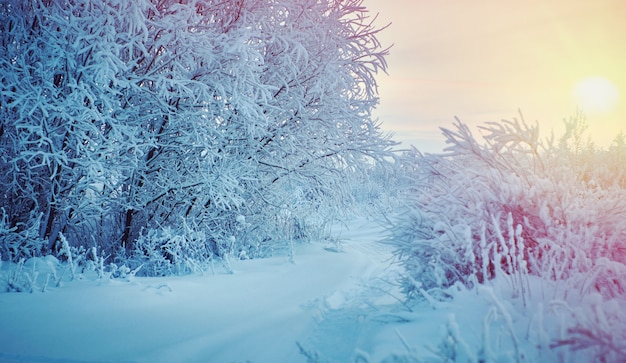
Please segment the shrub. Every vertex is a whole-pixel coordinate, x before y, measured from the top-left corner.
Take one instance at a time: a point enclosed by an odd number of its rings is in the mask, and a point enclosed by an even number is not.
[[[457,120],[455,131],[442,129],[449,145],[441,155],[423,155],[415,150],[404,157],[406,179],[403,188],[406,203],[392,227],[389,242],[395,246],[395,256],[404,267],[402,286],[408,299],[423,298],[428,299],[449,297],[447,288],[460,283],[471,289],[479,285],[502,286],[503,279],[514,295],[492,299],[513,299],[526,316],[539,317],[546,312],[561,324],[541,345],[550,349],[565,348],[576,352],[577,359],[610,362],[623,361],[626,357],[626,330],[622,328],[626,315],[623,308],[626,304],[626,252],[624,242],[626,238],[626,150],[622,133],[607,150],[599,148],[584,139],[585,121],[579,116],[566,121],[566,132],[559,141],[539,139],[538,126],[528,126],[523,119],[486,124],[480,128],[483,134],[481,143],[473,136],[468,126]],[[527,311],[533,306],[552,306],[544,312]]]
[[[391,242],[396,246],[396,257],[407,267],[406,291],[411,293],[417,280],[427,289],[447,287],[458,281],[468,285],[485,282],[501,272],[509,276],[528,273],[552,280],[563,280],[578,274],[597,270],[604,259],[620,265],[626,263],[624,244],[626,233],[623,223],[626,213],[625,165],[626,149],[617,141],[606,151],[572,137],[585,126],[580,117],[566,122],[567,132],[559,142],[539,139],[538,126],[528,126],[523,119],[498,123],[489,123],[482,127],[484,143],[480,144],[473,136],[468,126],[456,121],[456,131],[443,129],[449,147],[440,155],[413,154],[411,162],[416,165],[405,188],[407,202],[399,220],[393,225]],[[605,294],[612,295],[618,291],[605,290]]]
[[[45,250],[46,244],[39,236],[39,231],[41,219],[41,215],[37,216],[35,213],[31,212],[30,217],[26,222],[19,222],[11,225],[9,216],[4,208],[0,208],[0,256],[12,262],[17,262],[22,259],[27,259],[31,257],[40,256]]]
[[[202,272],[207,268],[204,264],[212,260],[214,254],[214,250],[205,234],[189,227],[185,222],[178,228],[164,227],[160,229],[151,229],[141,234],[134,246],[129,258],[131,264],[131,268],[138,269],[139,275],[158,276],[177,275]]]

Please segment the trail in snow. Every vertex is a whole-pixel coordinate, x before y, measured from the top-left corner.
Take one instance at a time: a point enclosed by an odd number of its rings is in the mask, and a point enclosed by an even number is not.
[[[332,339],[341,344],[322,353],[336,358],[351,355],[360,341],[357,322],[360,309],[367,309],[371,301],[385,297],[370,288],[372,283],[389,265],[390,251],[377,243],[382,235],[382,228],[373,222],[362,221],[337,231],[343,247],[341,252],[330,252],[319,242],[299,246],[294,265],[285,257],[234,262],[235,275],[223,274],[158,278],[135,278],[131,282],[111,281],[104,282],[86,278],[43,293],[24,293],[0,294],[0,361],[24,361],[47,362],[62,361],[101,362],[307,362],[295,342],[300,342],[303,347],[332,344]]]

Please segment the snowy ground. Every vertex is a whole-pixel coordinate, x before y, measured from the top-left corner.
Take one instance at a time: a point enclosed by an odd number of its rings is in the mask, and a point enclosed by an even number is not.
[[[400,360],[399,356],[419,357],[428,362],[443,361],[452,354],[460,361],[477,361],[477,352],[486,347],[485,355],[495,361],[569,361],[575,357],[566,351],[559,352],[549,349],[543,334],[553,334],[560,324],[553,321],[543,321],[528,311],[542,311],[541,300],[527,302],[531,309],[519,309],[520,301],[497,298],[507,295],[506,287],[481,288],[477,290],[451,289],[452,300],[405,306],[400,302],[402,295],[394,285],[399,267],[391,263],[391,252],[388,247],[379,243],[383,229],[374,222],[361,220],[335,232],[342,242],[342,250],[338,252],[321,242],[298,246],[295,264],[285,257],[233,262],[234,274],[222,273],[191,276],[102,281],[88,276],[34,293],[0,293],[0,362],[379,362],[413,362],[418,360]]]
[[[86,277],[81,280],[64,283],[61,288],[50,288],[45,292],[0,294],[0,361],[5,362],[98,362],[102,361],[135,362],[306,362],[306,357],[299,352],[298,341],[303,347],[322,348],[331,360],[342,361],[349,358],[359,346],[358,317],[348,313],[332,313],[362,297],[370,284],[386,272],[390,252],[378,243],[382,230],[372,222],[338,232],[344,251],[333,252],[320,242],[299,246],[294,264],[285,257],[233,262],[234,274],[217,273],[213,275],[158,278],[134,278],[130,281],[100,281]]]

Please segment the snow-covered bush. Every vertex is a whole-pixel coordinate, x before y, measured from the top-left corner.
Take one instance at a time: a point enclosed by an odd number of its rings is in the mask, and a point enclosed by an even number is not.
[[[616,342],[611,334],[617,335],[620,341],[626,338],[626,331],[614,327],[606,321],[625,321],[624,310],[604,307],[624,304],[626,293],[624,282],[626,270],[626,178],[626,148],[620,135],[608,149],[599,149],[583,138],[584,120],[579,116],[566,122],[566,134],[558,141],[540,139],[538,127],[527,125],[523,119],[487,124],[481,127],[482,141],[475,139],[467,125],[457,122],[455,130],[442,129],[449,145],[443,154],[433,155],[416,153],[405,155],[404,194],[407,202],[391,230],[390,242],[395,246],[397,259],[404,265],[403,287],[408,298],[444,298],[448,288],[459,282],[469,288],[495,280],[507,282],[511,294],[500,298],[519,299],[522,309],[530,308],[529,301],[543,295],[546,305],[557,302],[571,311],[578,324],[565,326],[563,335],[550,337],[554,346],[568,346],[574,349],[588,349],[592,357],[609,361],[624,359],[623,346]],[[602,304],[586,305],[581,302],[595,294]],[[545,284],[532,284],[530,277],[539,278]],[[586,319],[578,319],[576,314],[588,314]],[[544,289],[552,289],[546,295]]]
[[[61,277],[59,273],[60,265],[59,261],[53,256],[47,256],[45,257],[32,257],[27,260],[23,258],[16,263],[10,263],[6,268],[0,269],[0,291],[13,292],[27,292],[32,293],[36,291],[46,292],[48,287],[58,283]]]
[[[3,207],[0,210],[0,255],[9,261],[16,262],[24,258],[28,258],[38,256],[45,252],[46,243],[39,237],[40,217],[31,212],[28,220],[12,225],[9,216]]]
[[[624,312],[626,307],[625,299],[605,299],[600,293],[589,293],[578,306],[559,305],[555,306],[570,323],[563,335],[555,339],[549,347],[553,348],[566,347],[576,352],[582,352],[588,356],[594,361],[611,362],[622,362],[626,360],[626,329],[624,322],[626,317]]]
[[[296,217],[294,234],[310,234],[326,204],[336,204],[348,195],[345,178],[365,165],[383,161],[393,143],[370,115],[377,102],[375,74],[386,69],[386,51],[377,40],[378,31],[360,0],[166,1],[143,0],[135,1],[118,0],[64,1],[13,0],[0,3],[0,185],[0,207],[4,208],[6,230],[18,232],[40,219],[35,231],[49,253],[59,253],[61,232],[72,246],[95,247],[118,258],[138,249],[135,245],[149,231],[175,230],[182,219],[219,246],[213,253],[244,253],[251,258],[265,250],[259,246],[283,242],[284,236],[272,234],[281,228],[252,228],[271,225],[286,204]],[[246,215],[249,225],[236,236],[232,230],[238,215]],[[19,258],[4,252],[3,258]],[[164,247],[170,242],[158,237]]]
[[[129,258],[135,268],[142,266],[139,272],[144,275],[155,276],[177,275],[204,271],[206,266],[200,264],[209,262],[214,255],[215,246],[211,246],[208,238],[205,233],[191,229],[184,222],[181,227],[176,229],[165,227],[157,230],[152,229],[140,235]]]
[[[626,216],[626,190],[624,181],[626,150],[617,140],[609,150],[598,149],[588,143],[582,150],[580,143],[573,145],[571,135],[583,125],[582,120],[574,119],[568,123],[568,132],[557,144],[550,140],[544,141],[539,138],[538,128],[529,126],[522,120],[488,124],[480,128],[484,133],[484,144],[479,144],[466,125],[458,122],[456,131],[443,130],[450,145],[442,155],[414,154],[411,158],[416,167],[406,176],[411,178],[406,187],[407,203],[398,223],[394,227],[392,241],[397,247],[398,258],[406,264],[408,273],[427,288],[447,287],[459,280],[467,285],[484,282],[492,278],[500,271],[508,275],[529,273],[553,280],[562,280],[578,274],[597,270],[598,264],[605,259],[621,265],[626,263],[624,244],[626,230],[623,221]]]

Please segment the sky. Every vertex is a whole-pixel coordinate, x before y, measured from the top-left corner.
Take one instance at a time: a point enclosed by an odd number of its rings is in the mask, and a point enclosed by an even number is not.
[[[622,0],[569,1],[563,0],[529,0],[525,1],[463,0],[432,1],[420,0],[363,0],[372,16],[378,13],[377,25],[392,24],[377,36],[385,47],[393,44],[388,57],[388,75],[378,75],[380,104],[374,114],[382,123],[383,130],[394,132],[394,139],[402,142],[402,146],[414,145],[422,152],[441,152],[445,145],[439,127],[452,128],[455,116],[472,127],[490,121],[518,118],[520,109],[527,124],[538,122],[541,135],[548,137],[553,130],[558,137],[564,132],[563,120],[575,116],[580,109],[585,114],[589,138],[599,146],[607,146],[621,130],[626,133],[626,22],[622,19],[626,13],[626,2]]]

